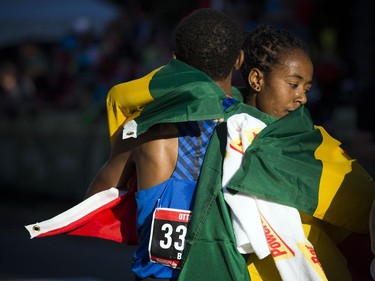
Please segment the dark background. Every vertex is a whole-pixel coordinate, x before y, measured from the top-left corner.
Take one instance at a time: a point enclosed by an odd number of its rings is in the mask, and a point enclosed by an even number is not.
[[[91,238],[64,236],[30,240],[24,225],[50,218],[80,202],[91,180],[108,155],[110,148],[104,101],[107,91],[115,84],[137,78],[168,62],[172,53],[171,35],[174,25],[184,16],[198,7],[212,7],[223,10],[241,23],[245,31],[251,31],[258,23],[270,23],[290,30],[307,42],[312,50],[315,66],[314,85],[309,97],[309,108],[316,124],[325,126],[329,133],[342,141],[344,149],[357,159],[374,175],[375,146],[373,141],[374,75],[374,15],[375,9],[373,0],[341,1],[313,0],[263,0],[179,1],[171,0],[149,1],[110,1],[78,0],[72,1],[46,0],[14,0],[0,4],[0,214],[0,280],[133,280],[130,271],[133,248],[112,242]],[[243,85],[238,74],[233,81],[235,85]]]

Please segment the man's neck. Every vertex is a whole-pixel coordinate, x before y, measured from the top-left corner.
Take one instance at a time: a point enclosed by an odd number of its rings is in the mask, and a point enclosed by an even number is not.
[[[224,91],[227,97],[232,97],[231,79],[231,76],[227,77],[225,80],[219,81],[215,81],[217,85],[221,87]]]

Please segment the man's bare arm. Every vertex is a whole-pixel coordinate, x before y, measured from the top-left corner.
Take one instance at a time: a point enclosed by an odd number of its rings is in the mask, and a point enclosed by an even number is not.
[[[149,129],[147,132],[137,137],[136,139],[132,138],[123,140],[121,136],[121,132],[117,135],[112,146],[110,157],[101,168],[90,185],[85,197],[86,198],[98,192],[114,187],[124,190],[129,179],[137,172],[137,178],[139,189],[145,189],[161,183],[170,177],[174,169],[177,158],[178,141],[177,138],[178,132],[176,128],[173,124],[158,124]]]
[[[90,185],[85,195],[85,199],[101,191],[108,189],[112,187],[120,188],[126,188],[126,184],[128,180],[135,172],[135,167],[131,157],[132,151],[136,145],[135,140],[133,139],[126,140],[122,140],[120,132],[116,137],[111,149],[111,153],[109,159],[105,162],[96,175]]]

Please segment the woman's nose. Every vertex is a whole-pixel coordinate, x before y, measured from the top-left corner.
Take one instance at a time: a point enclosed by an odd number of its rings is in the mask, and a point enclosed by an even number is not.
[[[305,91],[303,90],[299,90],[298,92],[297,90],[295,101],[301,103],[299,104],[303,105],[307,103],[307,95]]]

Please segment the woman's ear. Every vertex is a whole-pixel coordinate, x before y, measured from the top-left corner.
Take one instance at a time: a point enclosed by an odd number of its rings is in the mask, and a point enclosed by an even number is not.
[[[250,86],[251,89],[257,93],[261,91],[261,82],[263,78],[263,73],[258,68],[254,68],[250,70],[248,78],[248,82]]]
[[[241,50],[237,59],[236,60],[235,64],[234,65],[234,70],[237,70],[235,71],[239,70],[244,60],[244,54],[243,50]]]

